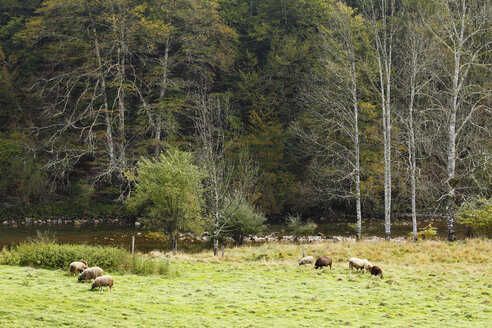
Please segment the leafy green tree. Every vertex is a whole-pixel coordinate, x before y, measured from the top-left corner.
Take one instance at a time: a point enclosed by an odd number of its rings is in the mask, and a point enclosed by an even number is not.
[[[168,234],[171,241],[173,253],[177,251],[177,233],[187,231],[200,232],[202,228],[201,216],[202,212],[202,200],[203,188],[201,183],[203,175],[197,166],[193,164],[193,154],[177,150],[169,150],[156,160],[142,159],[138,162],[138,172],[130,171],[126,172],[126,177],[136,185],[125,203],[133,211],[140,214],[148,227]]]
[[[237,245],[242,245],[245,236],[252,234],[257,234],[263,231],[265,227],[264,224],[267,218],[256,209],[252,205],[248,203],[244,197],[240,195],[236,195],[232,201],[226,202],[228,207],[224,210],[224,217],[226,217],[225,235],[233,238]]]
[[[464,203],[463,204],[457,214],[457,220],[458,222],[474,229],[476,232],[486,234],[490,237],[492,237],[492,198],[487,199],[485,198],[479,198],[477,199],[473,199]]]

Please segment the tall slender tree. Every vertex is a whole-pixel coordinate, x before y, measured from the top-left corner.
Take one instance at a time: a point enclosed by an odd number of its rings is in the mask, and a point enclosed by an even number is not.
[[[406,146],[408,171],[410,182],[410,196],[413,239],[417,241],[417,208],[416,204],[417,194],[417,163],[418,149],[424,142],[424,136],[420,132],[425,110],[424,106],[429,105],[429,98],[428,91],[434,79],[436,67],[432,40],[423,23],[422,15],[428,14],[427,11],[419,10],[414,1],[403,1],[405,14],[401,17],[405,25],[400,32],[402,36],[398,45],[399,69],[398,84],[401,106],[406,107],[406,111],[400,113],[400,120],[405,132],[403,142]]]
[[[353,9],[341,3],[335,3],[331,6],[333,18],[329,26],[321,27],[319,46],[319,61],[318,70],[307,80],[303,90],[301,100],[306,107],[307,119],[315,124],[309,126],[310,133],[306,133],[304,129],[298,129],[298,134],[308,146],[309,152],[308,156],[314,157],[313,162],[322,166],[314,165],[315,170],[327,171],[321,167],[326,164],[335,175],[331,178],[338,180],[337,184],[330,183],[331,186],[338,185],[343,188],[331,191],[332,195],[350,197],[355,201],[357,226],[356,233],[357,240],[361,239],[361,224],[362,220],[361,201],[359,107],[360,88],[359,84],[361,64],[364,54],[364,39],[366,35],[362,15],[356,15]],[[348,191],[345,185],[346,180],[351,181]],[[319,176],[319,171],[314,174]],[[329,186],[324,186],[325,191]]]
[[[447,129],[447,143],[446,160],[447,164],[446,195],[446,211],[448,235],[448,240],[453,242],[456,238],[454,229],[455,215],[456,189],[460,182],[468,174],[465,172],[457,173],[457,163],[461,158],[465,158],[469,148],[466,142],[472,141],[466,136],[476,129],[488,132],[487,128],[482,125],[484,121],[477,121],[480,112],[491,110],[487,102],[491,93],[482,80],[486,76],[490,82],[490,69],[483,71],[484,77],[479,73],[479,69],[490,67],[491,63],[491,51],[490,28],[492,17],[492,6],[489,1],[467,0],[436,0],[431,3],[435,8],[435,13],[430,20],[426,21],[426,25],[441,46],[441,53],[443,57],[440,78],[440,86],[443,91],[436,99],[438,108],[442,111]]]
[[[378,72],[378,78],[376,83],[374,84],[379,94],[382,111],[384,146],[384,206],[385,228],[385,237],[388,241],[391,237],[392,190],[391,165],[392,165],[391,154],[391,138],[392,122],[391,118],[393,81],[392,82],[394,55],[395,37],[398,27],[396,20],[396,4],[395,0],[367,0],[362,2],[362,8],[369,28],[372,32],[372,42],[371,47],[374,58],[377,62]]]

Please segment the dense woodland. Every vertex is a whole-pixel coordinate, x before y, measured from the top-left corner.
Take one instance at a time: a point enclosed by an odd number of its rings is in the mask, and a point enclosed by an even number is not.
[[[216,229],[226,200],[239,193],[274,222],[294,213],[306,218],[340,218],[385,217],[386,235],[390,236],[390,218],[407,214],[416,219],[423,214],[441,214],[448,219],[449,239],[454,239],[454,211],[470,197],[492,197],[492,71],[492,2],[481,0],[139,0],[1,0],[0,7],[0,198],[3,218],[31,216],[42,217],[108,217],[128,215],[124,202],[134,187],[130,178],[141,158],[156,159],[168,148],[189,152],[202,171],[207,215],[216,216]]]

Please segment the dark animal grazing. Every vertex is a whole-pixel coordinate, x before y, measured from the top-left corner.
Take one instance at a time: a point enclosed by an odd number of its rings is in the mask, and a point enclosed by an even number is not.
[[[314,267],[316,269],[321,267],[328,266],[329,266],[331,270],[332,266],[332,261],[331,257],[327,256],[323,256],[325,257],[321,257],[316,260]]]
[[[86,261],[85,260],[81,260],[79,261],[70,263],[69,268],[71,274],[73,274],[77,272],[81,272],[87,268],[88,266]]]
[[[371,271],[370,270],[371,274],[371,275],[378,276],[382,279],[383,278],[382,269],[377,266],[372,266]]]

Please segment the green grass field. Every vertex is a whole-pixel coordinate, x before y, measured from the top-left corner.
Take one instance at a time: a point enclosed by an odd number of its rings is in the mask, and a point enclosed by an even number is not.
[[[307,255],[331,255],[334,260],[334,269],[315,270],[311,267],[295,267],[296,261],[301,253],[300,245],[269,245],[226,250],[226,259],[215,259],[209,253],[183,254],[171,258],[172,272],[169,276],[150,275],[141,276],[108,272],[116,279],[113,292],[90,290],[90,283],[78,283],[76,277],[69,276],[65,271],[12,266],[0,266],[0,327],[273,327],[374,327],[488,327],[492,319],[492,260],[492,245],[490,241],[472,240],[464,243],[427,242],[415,244],[377,243],[328,243],[305,245]],[[348,272],[347,255],[367,258],[383,269],[384,279]]]

